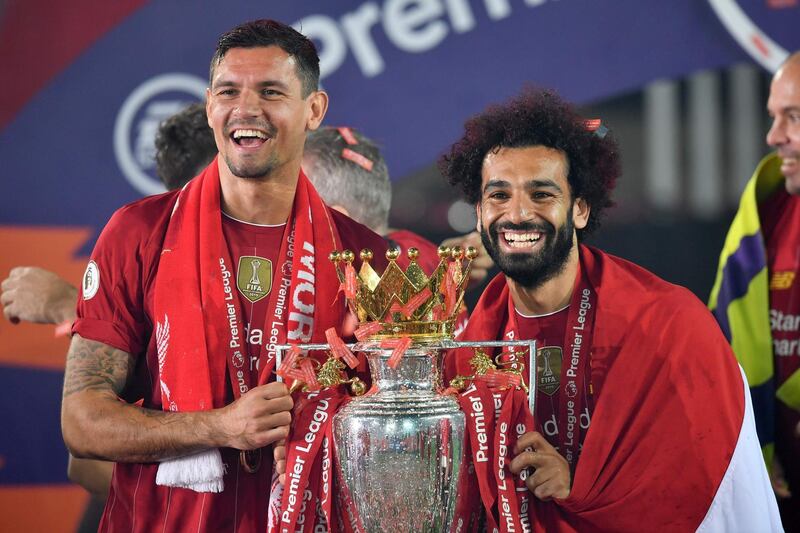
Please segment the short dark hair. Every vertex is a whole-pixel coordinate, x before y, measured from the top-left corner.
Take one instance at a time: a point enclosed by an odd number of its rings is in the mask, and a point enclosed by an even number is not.
[[[165,120],[159,126],[155,139],[156,153],[155,157],[157,174],[167,188],[172,190],[182,187],[213,159],[217,153],[217,148],[212,130],[208,127],[205,106],[201,103],[195,103]]]
[[[376,143],[352,128],[348,128],[358,144],[348,144],[337,127],[323,127],[308,133],[304,149],[304,168],[322,199],[329,205],[338,205],[345,208],[351,218],[367,226],[377,233],[381,233],[387,230],[392,190],[387,166]],[[344,157],[343,152],[346,148],[367,159],[372,165],[370,170]]]
[[[586,121],[578,115],[572,106],[560,98],[555,92],[530,87],[526,89],[518,96],[503,104],[491,106],[466,122],[464,134],[439,161],[439,169],[452,186],[460,186],[469,202],[478,203],[481,197],[482,167],[485,156],[491,151],[501,148],[517,148],[535,146],[544,146],[564,153],[568,163],[568,181],[572,198],[583,198],[591,208],[586,228],[576,230],[579,240],[598,228],[603,210],[612,205],[611,194],[620,174],[620,166],[617,144],[608,132],[602,136],[588,130]]]
[[[297,75],[301,82],[304,98],[318,89],[320,72],[319,67],[319,57],[314,43],[309,39],[291,27],[280,22],[268,19],[259,19],[242,24],[225,33],[219,38],[215,52],[210,63],[209,84],[213,81],[214,71],[229,50],[235,48],[249,48],[277,46],[296,60]]]

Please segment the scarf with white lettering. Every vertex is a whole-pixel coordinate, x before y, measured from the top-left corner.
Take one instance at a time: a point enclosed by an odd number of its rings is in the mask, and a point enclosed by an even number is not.
[[[338,471],[334,464],[337,459],[334,452],[332,419],[335,413],[350,400],[342,385],[311,392],[304,391],[295,394],[295,404],[293,410],[293,422],[287,442],[286,471],[286,481],[282,488],[281,510],[267,530],[285,533],[300,531],[307,533],[318,531],[343,532],[364,530],[357,528],[351,529],[340,525],[352,508],[350,501],[341,501],[344,495],[341,480],[335,479]]]
[[[600,369],[592,383],[597,390],[591,422],[574,472],[569,498],[544,502],[530,496],[529,517],[533,531],[694,531],[699,527],[710,507],[730,461],[744,417],[743,384],[737,363],[709,312],[689,291],[665,282],[640,267],[587,246],[580,245],[581,270],[597,293],[597,306],[591,350],[590,367]],[[498,339],[507,331],[509,289],[502,274],[488,286],[472,314],[463,339],[477,340]],[[469,352],[447,354],[445,375],[448,380],[457,374],[470,375]],[[485,395],[479,405],[483,410],[490,401]]]
[[[187,184],[180,194],[168,225],[155,282],[154,312],[162,405],[163,410],[186,412],[219,408],[225,406],[226,366],[232,373],[246,372],[246,376],[230,376],[236,398],[252,387],[269,381],[276,361],[265,345],[258,370],[249,366],[242,313],[236,285],[235,269],[222,229],[219,168],[216,158],[199,176]],[[277,344],[321,341],[326,329],[341,323],[345,306],[337,301],[338,279],[333,266],[327,258],[329,252],[339,247],[339,238],[328,209],[301,171],[275,271],[277,278],[290,275],[291,283],[284,304],[287,308],[282,322],[277,324]],[[156,483],[204,492],[223,491],[223,464],[218,450],[213,449],[188,456],[161,462]],[[267,312],[267,322],[273,329],[274,303]]]

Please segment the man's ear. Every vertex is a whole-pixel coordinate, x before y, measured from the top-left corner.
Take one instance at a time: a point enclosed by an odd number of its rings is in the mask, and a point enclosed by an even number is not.
[[[588,223],[588,221],[590,214],[590,207],[588,203],[585,199],[579,197],[574,200],[572,214],[574,227],[579,230],[585,228]]]
[[[326,113],[329,101],[327,93],[323,91],[316,91],[308,96],[308,100],[310,112],[307,121],[307,129],[312,131],[317,129],[320,125]]]
[[[477,221],[476,225],[476,229],[478,233],[481,233],[482,229],[481,214],[481,207],[480,203],[475,204]]]

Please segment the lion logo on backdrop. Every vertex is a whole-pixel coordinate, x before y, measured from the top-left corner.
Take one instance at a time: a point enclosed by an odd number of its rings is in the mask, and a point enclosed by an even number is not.
[[[559,388],[560,381],[562,358],[562,348],[559,346],[548,346],[537,349],[537,390],[551,397]]]
[[[180,73],[169,73],[156,76],[145,81],[133,90],[122,105],[117,115],[114,130],[114,150],[117,162],[125,177],[134,188],[143,195],[157,194],[166,191],[155,171],[155,136],[161,122],[191,104],[205,99],[206,81],[196,76]]]
[[[271,292],[272,278],[272,262],[268,259],[256,256],[240,256],[237,271],[237,287],[242,295],[252,303],[254,303],[266,297]]]

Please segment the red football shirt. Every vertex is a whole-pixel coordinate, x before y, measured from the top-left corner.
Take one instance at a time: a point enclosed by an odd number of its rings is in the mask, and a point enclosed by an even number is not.
[[[104,343],[131,354],[136,362],[133,376],[120,396],[130,403],[141,399],[144,408],[161,410],[157,353],[153,331],[153,301],[156,272],[169,217],[179,192],[175,191],[139,200],[122,208],[115,213],[100,236],[91,257],[99,280],[96,291],[79,299],[77,320],[72,330],[83,337]],[[226,468],[223,493],[213,494],[155,485],[158,463],[120,463],[116,465],[100,531],[211,531],[266,532],[267,507],[271,478],[271,449],[262,450],[264,460],[257,474],[248,474],[240,467],[238,450],[220,449]],[[255,302],[251,301],[240,291],[245,323],[252,323],[248,336],[253,348],[266,337],[266,331],[258,340],[258,314],[264,315],[267,297],[257,300],[266,280],[259,277],[259,283],[250,283],[254,271],[263,272],[266,266],[262,263],[256,268],[250,261],[270,260],[272,276],[281,269],[275,262],[283,229],[252,226],[223,217],[223,232],[228,240],[235,268],[248,268],[248,276],[240,282]],[[332,217],[341,238],[343,248],[357,249],[370,248],[382,256],[387,246],[381,237],[336,211],[331,211]],[[233,398],[229,382],[228,399]],[[245,256],[247,264],[238,261]]]
[[[258,361],[261,346],[269,340],[269,332],[265,325],[266,315],[269,302],[269,296],[273,290],[278,290],[277,284],[280,277],[276,277],[276,272],[280,273],[282,266],[277,261],[285,225],[267,226],[251,224],[236,220],[228,216],[223,216],[223,233],[227,243],[233,265],[233,277],[236,281],[237,292],[243,316],[244,327],[251,364]],[[250,388],[257,384],[251,383]]]
[[[562,425],[559,420],[560,383],[563,354],[563,346],[569,311],[569,306],[548,315],[526,316],[517,311],[516,316],[520,339],[537,339],[537,391],[535,411],[536,428],[557,450],[559,447],[559,429]],[[586,375],[584,379],[584,405],[579,417],[581,431],[578,446],[582,446],[591,421],[593,405],[589,388],[590,376]]]
[[[763,232],[765,236],[770,286],[770,316],[776,384],[777,388],[800,368],[800,281],[796,278],[800,269],[800,197],[788,193],[785,188],[781,187],[759,207]],[[800,418],[800,413],[778,401],[776,412],[776,452],[790,480],[800,483],[800,439],[795,434]],[[791,486],[793,491],[798,491],[800,487]]]

